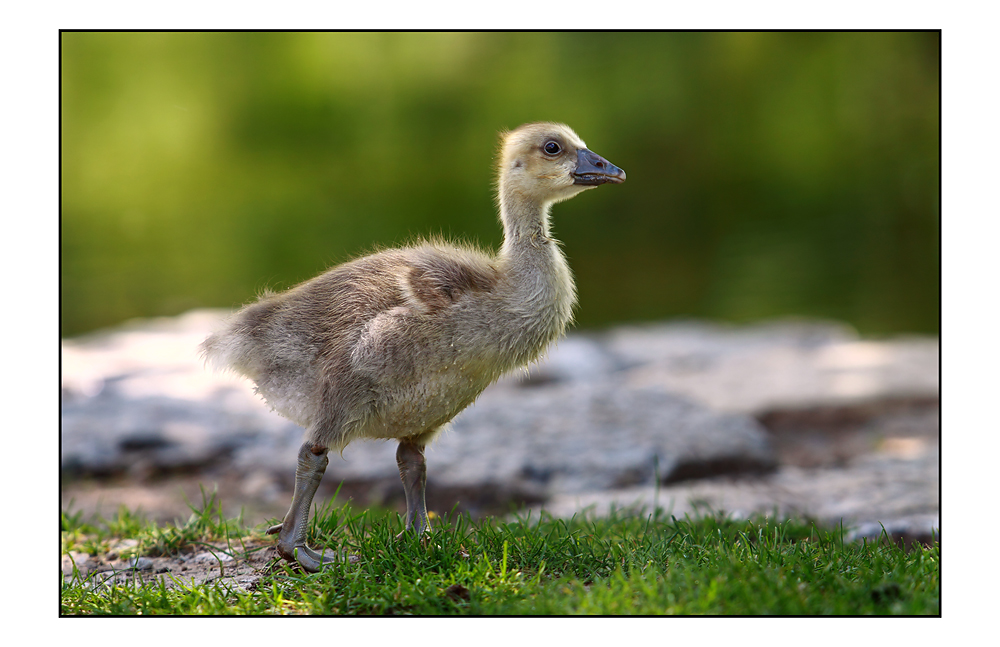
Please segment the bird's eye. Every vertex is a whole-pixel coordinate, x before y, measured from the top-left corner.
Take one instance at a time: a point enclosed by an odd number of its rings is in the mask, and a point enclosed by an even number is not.
[[[551,155],[556,155],[561,152],[561,148],[559,144],[555,141],[550,140],[545,144],[543,148],[546,154]]]

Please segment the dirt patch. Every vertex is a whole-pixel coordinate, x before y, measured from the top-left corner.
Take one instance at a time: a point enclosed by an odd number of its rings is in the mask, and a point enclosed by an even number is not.
[[[167,588],[215,583],[234,590],[253,591],[261,576],[279,563],[273,541],[252,540],[234,544],[216,543],[193,546],[177,555],[152,557],[145,556],[120,557],[133,551],[137,543],[133,540],[122,540],[107,553],[98,557],[75,551],[62,555],[62,573],[65,582],[82,581],[93,588],[163,582]]]

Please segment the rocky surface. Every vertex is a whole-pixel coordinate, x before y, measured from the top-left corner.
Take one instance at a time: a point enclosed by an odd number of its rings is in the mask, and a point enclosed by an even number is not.
[[[862,340],[846,326],[821,322],[781,322],[733,328],[700,322],[679,322],[572,335],[555,347],[544,362],[493,386],[428,450],[428,506],[443,513],[455,507],[477,514],[508,511],[512,504],[534,505],[559,516],[624,506],[665,507],[677,515],[697,509],[808,515],[826,523],[844,522],[855,534],[868,536],[886,529],[921,538],[938,529],[939,484],[938,341],[930,338]],[[177,318],[138,321],[116,329],[62,343],[62,465],[63,505],[110,514],[118,504],[139,505],[155,519],[183,515],[186,498],[198,500],[196,483],[217,484],[225,505],[244,509],[247,524],[284,513],[303,430],[268,410],[245,379],[205,370],[195,348],[226,313],[196,310]],[[397,506],[403,502],[391,442],[355,442],[331,461],[322,490],[329,494],[343,481],[342,496]]]

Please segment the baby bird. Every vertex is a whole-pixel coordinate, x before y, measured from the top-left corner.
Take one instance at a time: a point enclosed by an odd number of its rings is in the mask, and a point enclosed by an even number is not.
[[[277,551],[286,559],[314,572],[336,559],[334,551],[318,552],[306,545],[309,509],[328,462],[329,450],[341,451],[356,438],[398,439],[396,457],[406,501],[405,531],[423,532],[428,526],[425,498],[426,468],[423,450],[447,422],[472,403],[485,388],[505,373],[536,360],[548,345],[561,336],[571,319],[576,299],[574,281],[557,241],[550,237],[549,207],[600,184],[624,182],[625,172],[591,151],[569,127],[555,123],[529,123],[503,135],[499,159],[498,200],[505,241],[497,255],[435,240],[383,251],[350,261],[279,294],[268,294],[239,311],[201,344],[202,354],[213,367],[235,370],[255,382],[257,390],[276,411],[306,428],[305,442],[299,450],[293,498],[283,522],[267,531],[278,536]]]

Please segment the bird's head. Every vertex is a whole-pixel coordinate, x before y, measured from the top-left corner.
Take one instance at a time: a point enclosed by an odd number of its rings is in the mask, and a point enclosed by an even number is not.
[[[510,192],[537,204],[550,204],[568,199],[589,188],[606,183],[622,183],[626,178],[625,172],[590,150],[574,131],[564,124],[542,122],[523,125],[503,135],[499,160],[499,180],[501,193]]]

